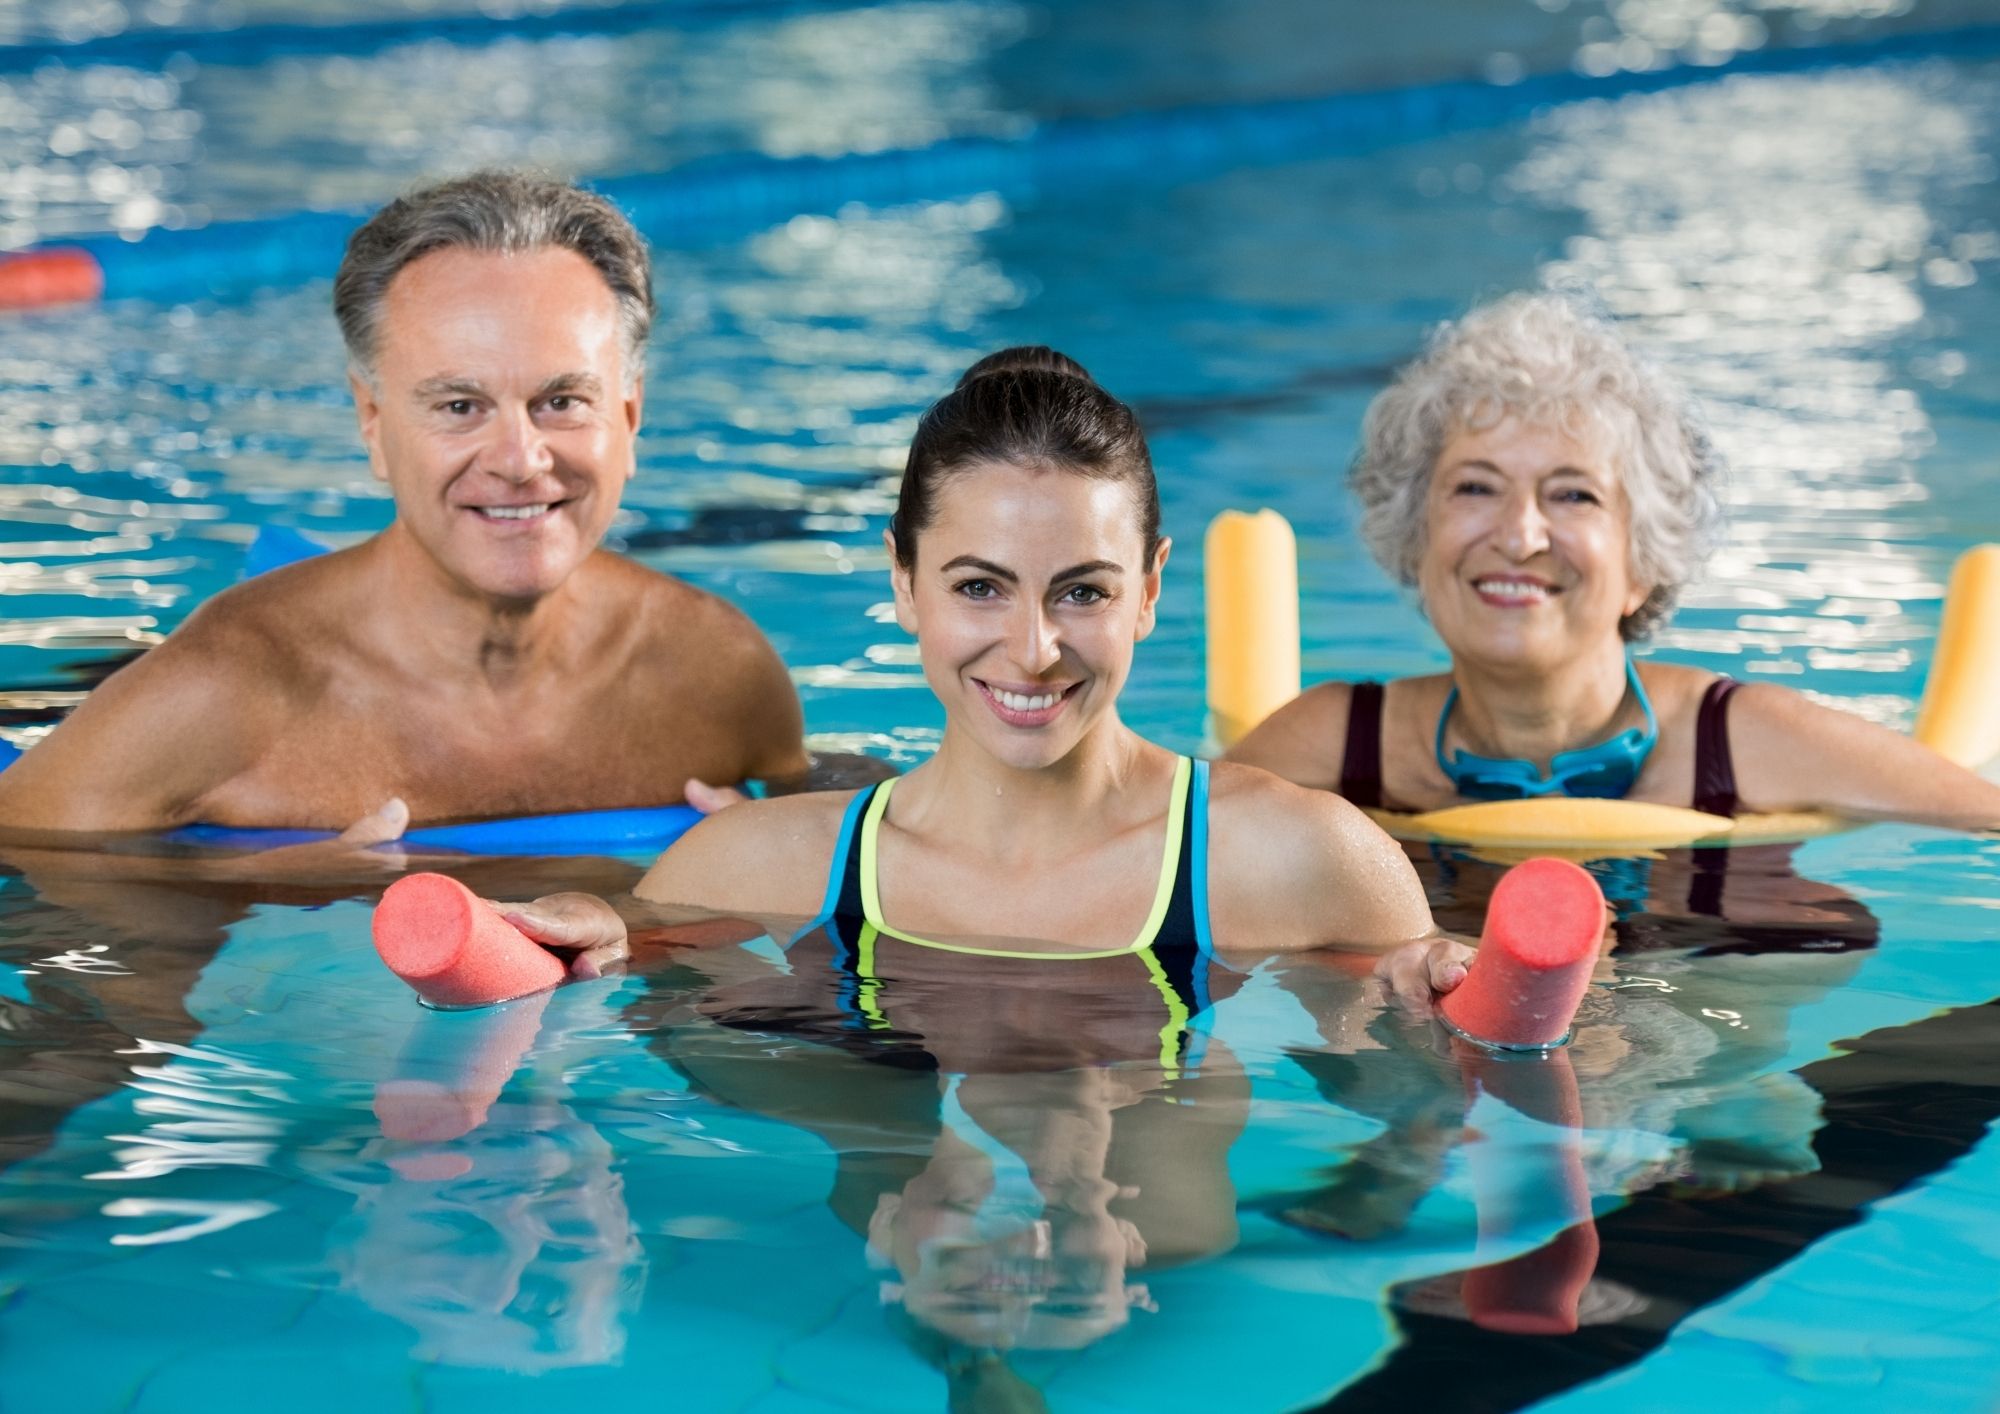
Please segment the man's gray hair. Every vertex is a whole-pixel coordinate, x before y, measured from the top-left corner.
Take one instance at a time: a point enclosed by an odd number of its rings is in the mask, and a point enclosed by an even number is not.
[[[379,351],[379,324],[382,301],[395,276],[420,257],[447,247],[509,255],[548,247],[573,251],[599,271],[616,299],[624,347],[625,378],[628,386],[643,372],[645,347],[654,311],[650,259],[644,242],[627,218],[606,199],[562,180],[495,168],[417,188],[386,205],[351,236],[334,284],[333,308],[354,368],[371,381]]]
[[[1673,379],[1637,355],[1608,323],[1563,294],[1508,295],[1436,330],[1427,348],[1369,406],[1349,483],[1363,507],[1361,534],[1378,563],[1404,585],[1415,586],[1425,546],[1427,496],[1434,467],[1454,435],[1490,427],[1510,416],[1588,439],[1609,456],[1630,505],[1629,549],[1635,582],[1655,586],[1646,601],[1619,625],[1625,640],[1643,639],[1669,617],[1680,593],[1718,538],[1722,519],[1717,487],[1723,468],[1696,405]]]

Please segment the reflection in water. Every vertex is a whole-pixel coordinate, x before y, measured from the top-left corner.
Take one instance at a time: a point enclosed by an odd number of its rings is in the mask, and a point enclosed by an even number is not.
[[[1313,954],[1245,973],[1216,966],[1213,1007],[1180,1018],[1139,966],[885,952],[865,977],[841,968],[830,936],[673,953],[641,984],[583,984],[486,1012],[426,1013],[371,958],[361,910],[264,910],[193,981],[179,954],[150,983],[182,988],[205,1034],[119,1045],[121,1085],[103,1101],[78,1089],[68,1118],[43,1105],[37,1141],[0,1180],[0,1204],[35,1235],[12,1268],[36,1311],[43,1278],[110,1253],[154,1263],[147,1281],[209,1292],[214,1269],[240,1288],[318,1291],[329,1319],[372,1314],[359,1349],[475,1372],[625,1367],[711,1299],[771,1330],[823,1329],[830,1298],[855,1311],[839,1328],[871,1368],[939,1373],[957,1397],[1062,1404],[1060,1372],[1153,1367],[1188,1334],[1278,1349],[1287,1392],[1254,1407],[1293,1407],[1370,1369],[1380,1354],[1380,1299],[1516,1336],[1656,1318],[1647,1294],[1594,1277],[1593,1207],[1666,1183],[1686,1201],[1811,1172],[1819,1095],[1780,1067],[1789,1016],[1844,980],[1872,939],[1847,896],[1745,851],[1716,897],[1741,923],[1687,913],[1698,865],[1670,855],[1627,879],[1631,919],[1687,917],[1684,945],[1613,957],[1571,1049],[1547,1061],[1495,1061],[1383,1006],[1358,959]],[[8,1007],[11,1092],[43,1085],[103,1032],[63,1018],[145,984],[154,959],[144,945],[95,935],[30,895],[4,917],[19,957],[104,956],[116,969],[37,973],[27,1009]],[[1476,915],[1499,867],[1470,857],[1424,858],[1424,872],[1446,918]],[[837,1236],[799,1256],[797,1207],[813,1209]],[[1305,1329],[1344,1332],[1329,1346],[1295,1344]],[[1814,933],[1851,941],[1844,953],[1812,949]],[[797,1345],[788,1371],[823,1358]]]
[[[329,1237],[329,1261],[343,1289],[418,1332],[416,1359],[523,1373],[617,1362],[624,1348],[626,1320],[644,1282],[644,1261],[609,1140],[565,1102],[559,1077],[537,1072],[513,1102],[499,1099],[538,1041],[558,1055],[607,1019],[573,991],[551,1012],[552,993],[467,1012],[435,1012],[406,1002],[414,1022],[387,1075],[375,1084],[373,1107],[384,1137],[360,1156],[381,1166],[356,1187],[356,1205]]]
[[[1813,674],[1813,683],[1877,719],[1900,721],[1930,615],[1909,613],[1940,598],[1939,524],[1920,512],[1929,494],[1916,468],[1933,435],[1920,400],[1890,361],[1896,339],[1907,338],[1926,314],[1926,288],[1968,282],[2000,252],[1987,231],[1945,225],[1939,195],[1973,188],[1993,175],[1976,118],[1936,70],[1919,68],[1748,80],[1554,112],[1541,122],[1537,146],[1508,178],[1511,188],[1545,204],[1577,208],[1588,224],[1545,277],[1590,288],[1701,395],[1732,469],[1732,536],[1659,644],[1747,674]]]

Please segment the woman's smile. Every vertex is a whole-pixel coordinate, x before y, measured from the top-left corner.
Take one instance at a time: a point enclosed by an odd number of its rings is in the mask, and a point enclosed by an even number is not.
[[[1055,721],[1083,685],[1080,681],[1063,684],[1020,685],[996,683],[974,677],[972,681],[997,716],[1010,726],[1021,728],[1041,728]]]

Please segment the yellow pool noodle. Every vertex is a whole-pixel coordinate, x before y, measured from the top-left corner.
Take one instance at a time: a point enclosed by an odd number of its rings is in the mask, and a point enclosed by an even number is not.
[[[1968,551],[1958,560],[1950,579],[1934,655],[1913,732],[1915,738],[1957,764],[1975,770],[2000,756],[2000,544],[1985,544]]]
[[[1268,508],[1254,514],[1225,510],[1210,523],[1205,539],[1208,701],[1216,737],[1226,749],[1301,691],[1297,543],[1288,520]]]

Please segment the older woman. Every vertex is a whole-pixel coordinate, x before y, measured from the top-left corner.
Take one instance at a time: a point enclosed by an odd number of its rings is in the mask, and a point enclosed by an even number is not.
[[[1630,657],[1632,647],[1666,619],[1717,530],[1716,460],[1693,406],[1669,380],[1633,354],[1608,325],[1555,294],[1509,296],[1447,327],[1370,407],[1351,481],[1364,509],[1363,534],[1379,563],[1417,593],[1451,656],[1450,672],[1386,683],[1321,683],[1273,715],[1229,754],[1301,784],[1337,790],[1358,804],[1420,811],[1473,800],[1559,795],[1617,797],[1732,814],[1814,808],[1972,828],[2000,826],[2000,789],[1904,736],[1778,687]]]

